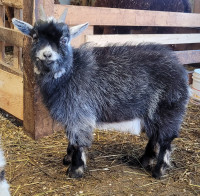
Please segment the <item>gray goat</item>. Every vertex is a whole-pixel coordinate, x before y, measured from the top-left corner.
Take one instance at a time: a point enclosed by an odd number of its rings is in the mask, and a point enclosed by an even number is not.
[[[113,129],[129,132],[138,135],[143,127],[149,139],[144,155],[140,159],[142,166],[147,167],[155,159],[158,161],[152,171],[153,177],[159,178],[163,175],[165,170],[170,164],[171,144],[172,140],[178,136],[180,127],[182,122],[189,96],[189,90],[186,71],[174,55],[167,47],[151,43],[132,46],[128,43],[122,46],[112,45],[102,48],[93,46],[87,43],[76,49],[72,48],[70,44],[72,38],[77,36],[88,27],[88,23],[70,28],[64,23],[65,13],[61,17],[62,20],[57,21],[51,17],[47,19],[44,17],[36,22],[33,26],[17,19],[12,20],[14,25],[23,33],[33,38],[31,54],[32,61],[35,67],[36,79],[42,95],[44,103],[48,109],[53,119],[57,120],[65,126],[67,136],[69,140],[69,145],[67,149],[67,154],[64,159],[64,163],[69,164],[68,172],[70,177],[82,177],[86,166],[85,148],[90,147],[92,143],[93,129],[95,128],[108,130]]]

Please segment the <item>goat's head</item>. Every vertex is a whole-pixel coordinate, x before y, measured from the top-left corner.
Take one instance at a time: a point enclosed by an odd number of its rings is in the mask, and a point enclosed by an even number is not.
[[[41,19],[36,21],[33,26],[23,21],[13,18],[12,21],[15,26],[24,34],[32,37],[33,43],[32,41],[31,57],[34,64],[36,73],[43,75],[50,74],[56,79],[63,75],[63,74],[69,70],[72,63],[72,56],[71,39],[76,37],[83,31],[88,27],[88,23],[76,26],[70,28],[64,23],[67,12],[66,9],[58,20],[57,20],[52,17],[47,18],[43,11]]]

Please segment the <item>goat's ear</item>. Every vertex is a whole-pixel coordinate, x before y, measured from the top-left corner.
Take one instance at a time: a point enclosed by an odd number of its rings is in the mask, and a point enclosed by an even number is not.
[[[18,31],[19,30],[26,35],[29,35],[30,36],[31,31],[33,28],[33,26],[23,21],[19,20],[15,18],[12,19],[12,23],[13,23],[16,28],[17,26]]]
[[[71,38],[74,38],[81,34],[84,30],[88,27],[89,23],[85,23],[85,24],[78,25],[70,28],[70,32]]]

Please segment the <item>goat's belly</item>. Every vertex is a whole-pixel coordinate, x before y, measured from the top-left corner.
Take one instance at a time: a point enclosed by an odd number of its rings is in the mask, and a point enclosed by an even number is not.
[[[96,128],[102,130],[114,130],[124,132],[128,132],[135,135],[140,135],[141,130],[143,126],[143,120],[139,119],[140,118],[135,118],[135,119],[128,121],[117,122],[111,123],[98,123]]]

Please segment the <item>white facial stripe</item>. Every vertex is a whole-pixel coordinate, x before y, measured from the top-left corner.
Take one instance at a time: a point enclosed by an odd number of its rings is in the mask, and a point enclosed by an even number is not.
[[[53,55],[49,58],[48,59],[48,60],[53,61],[57,60],[59,58],[59,54],[53,50],[51,46],[49,45],[45,47],[37,52],[36,57],[40,59],[41,60],[46,60],[45,55],[44,57],[44,52],[46,53],[50,53]]]
[[[130,132],[132,134],[136,135],[140,135],[141,130],[142,126],[142,120],[138,118],[136,118],[130,121],[126,121],[114,123],[100,123],[97,125],[97,129],[106,130],[116,130],[124,132]]]

